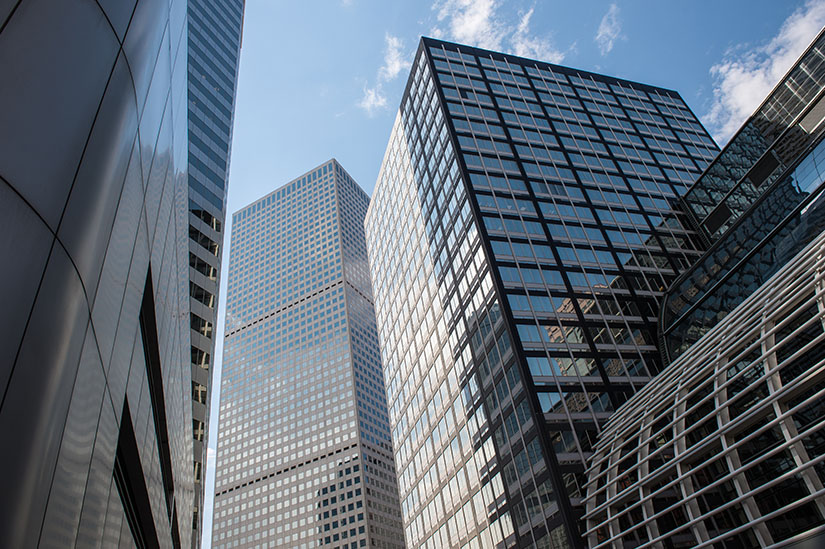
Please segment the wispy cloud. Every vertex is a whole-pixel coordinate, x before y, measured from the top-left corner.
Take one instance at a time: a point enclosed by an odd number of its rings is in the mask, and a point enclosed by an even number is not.
[[[394,79],[403,71],[409,68],[411,62],[404,52],[404,42],[399,38],[386,33],[385,38],[386,45],[384,63],[378,72],[379,80],[386,81]]]
[[[534,12],[533,7],[521,16],[519,23],[514,32],[511,40],[513,45],[513,53],[519,56],[532,58],[559,64],[565,58],[565,53],[555,49],[552,45],[549,40],[543,40],[531,35],[529,28],[530,20]]]
[[[607,12],[603,17],[601,21],[594,39],[598,46],[602,56],[607,55],[612,49],[616,40],[620,37],[621,31],[621,23],[619,19],[619,9],[617,4],[612,3]]]
[[[446,38],[446,34],[444,30],[441,28],[436,26],[436,27],[431,28],[428,34],[433,38],[438,39],[442,39]]]
[[[497,4],[496,0],[445,0],[441,2],[436,2],[433,7],[437,12],[437,18],[440,24],[447,24],[447,34],[457,41],[463,43],[489,49],[501,49],[503,39],[507,33],[507,29],[496,15]]]
[[[383,85],[394,79],[409,67],[411,63],[409,54],[405,53],[404,42],[398,37],[385,33],[385,41],[384,62],[378,70],[375,86],[370,87],[365,82],[361,101],[357,104],[370,116],[374,116],[379,111],[387,107],[387,100],[383,90]]]
[[[437,22],[436,26],[430,30],[430,34],[437,38],[448,38],[461,43],[488,49],[512,52],[520,56],[531,57],[546,61],[557,63],[563,60],[566,53],[555,48],[549,38],[537,36],[530,32],[530,21],[534,13],[534,7],[519,15],[518,21],[513,22],[502,14],[502,0],[437,0],[431,8],[436,12]]]
[[[358,104],[359,107],[366,111],[369,116],[373,116],[380,110],[387,106],[387,101],[386,97],[383,93],[382,87],[379,83],[376,87],[369,88],[365,83],[363,91],[363,96],[361,100]]]
[[[820,0],[808,0],[805,4],[792,13],[783,23],[777,35],[766,44],[754,47],[744,44],[729,50],[722,61],[712,66],[710,72],[714,80],[713,98],[711,107],[705,118],[716,140],[721,144],[727,142],[730,138],[761,103],[779,80],[790,68],[825,24],[825,3]]]

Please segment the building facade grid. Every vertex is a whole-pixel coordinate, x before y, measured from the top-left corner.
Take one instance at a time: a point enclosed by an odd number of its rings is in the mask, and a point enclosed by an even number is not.
[[[259,546],[280,547],[402,547],[403,539],[372,302],[362,224],[369,198],[334,159],[234,214],[229,273],[213,543],[215,547]]]
[[[691,217],[695,217],[702,234],[713,242],[705,254],[669,288],[661,307],[659,331],[665,360],[673,360],[760,286],[823,229],[819,187],[822,182],[825,127],[825,32],[820,32],[789,72],[687,193],[683,203]],[[713,208],[706,207],[713,198],[719,201]]]
[[[202,536],[201,528],[204,493],[204,465],[208,440],[212,372],[220,281],[220,272],[223,244],[231,142],[244,10],[244,0],[187,0],[188,39],[187,79],[189,254],[190,338],[191,342],[190,357],[193,428],[194,475],[196,486],[195,513],[193,517],[193,547],[200,547]]]
[[[575,523],[581,509],[584,463],[601,422],[660,368],[654,339],[658,299],[671,281],[698,257],[699,242],[671,205],[716,153],[712,140],[674,92],[424,38],[419,50],[389,143],[367,219],[367,237],[406,531],[408,542],[424,547],[509,545],[550,547],[581,544]]]
[[[764,189],[782,175],[800,154],[820,134],[816,131],[825,109],[822,99],[822,90],[825,85],[825,33],[820,32],[800,58],[767,97],[763,103],[746,122],[685,195],[685,205],[696,218],[703,234],[711,241],[716,241],[763,193]]]

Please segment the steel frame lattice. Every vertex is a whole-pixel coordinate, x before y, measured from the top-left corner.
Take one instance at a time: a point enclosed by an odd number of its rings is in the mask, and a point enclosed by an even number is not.
[[[654,547],[665,541],[674,546],[781,546],[825,529],[825,443],[825,416],[822,412],[825,400],[825,233],[821,234],[771,279],[622,407],[603,430],[588,469],[586,508],[586,536],[591,547]]]

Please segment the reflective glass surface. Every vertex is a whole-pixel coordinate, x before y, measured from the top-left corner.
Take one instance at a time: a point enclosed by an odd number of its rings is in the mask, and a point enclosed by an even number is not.
[[[476,49],[423,39],[394,126],[367,219],[367,238],[407,542],[422,547],[482,545],[561,547],[577,543],[585,461],[600,425],[619,405],[661,368],[655,343],[657,304],[666,287],[699,256],[697,239],[672,205],[716,153],[715,145],[676,92]]]
[[[794,255],[825,229],[825,210],[822,198],[822,186],[825,181],[825,143],[820,135],[820,141],[780,180],[768,189],[764,194],[749,210],[668,293],[662,309],[662,327],[668,355],[671,360],[677,357],[766,281]]]
[[[821,546],[825,512],[823,504],[825,472],[825,438],[822,419],[825,388],[825,341],[822,282],[825,233],[814,238],[770,279],[727,315],[615,414],[600,435],[588,472],[586,528],[589,547],[620,548],[655,546],[762,547],[801,544]]]
[[[685,195],[685,203],[711,241],[716,241],[797,159],[819,136],[823,129],[821,122],[825,114],[825,103],[821,94],[825,80],[825,34],[821,33],[758,109],[748,120],[719,155]]]
[[[190,243],[189,250],[190,304],[193,321],[215,324],[217,319],[219,275],[222,254],[223,226],[225,215],[225,202],[228,185],[229,160],[244,6],[244,0],[187,0],[186,7],[188,34],[187,81],[188,165]],[[215,339],[192,330],[191,367],[193,380],[192,411],[195,431],[204,435],[194,439],[196,495],[196,515],[193,522],[193,543],[199,547],[201,538],[204,463],[209,420],[209,408]]]

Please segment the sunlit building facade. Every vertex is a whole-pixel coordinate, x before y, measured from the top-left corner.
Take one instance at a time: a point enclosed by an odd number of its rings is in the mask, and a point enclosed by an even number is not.
[[[673,205],[717,153],[716,146],[676,92],[539,62],[424,38],[420,44],[389,142],[365,224],[406,540],[413,547],[579,547],[585,465],[598,431],[612,412],[663,368],[656,344],[657,307],[665,289],[698,258],[704,243]]]
[[[233,214],[229,271],[212,547],[324,547],[352,549],[363,547],[403,548],[404,544],[362,222],[370,199],[335,160],[331,160]]]

